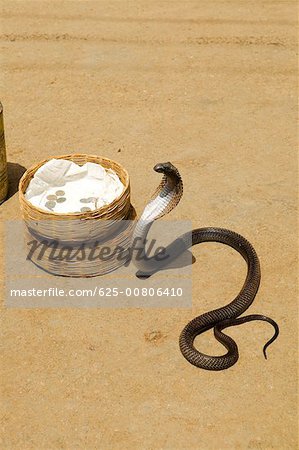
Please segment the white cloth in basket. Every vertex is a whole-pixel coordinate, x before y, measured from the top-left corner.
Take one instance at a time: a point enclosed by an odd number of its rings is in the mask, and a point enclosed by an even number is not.
[[[102,206],[109,204],[119,196],[124,191],[124,186],[115,172],[111,169],[106,169],[98,164],[88,162],[80,166],[69,160],[57,159],[51,159],[37,170],[34,176],[28,186],[25,195],[26,199],[33,205],[47,211],[58,213],[68,213],[92,211]]]

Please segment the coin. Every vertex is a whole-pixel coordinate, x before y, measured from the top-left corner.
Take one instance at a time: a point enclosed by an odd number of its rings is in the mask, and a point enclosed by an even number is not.
[[[84,198],[80,199],[80,202],[83,203],[88,203],[95,202],[97,199],[94,197],[90,197],[88,198]]]
[[[91,211],[91,208],[87,207],[82,207],[81,210],[81,212],[84,212]]]
[[[56,195],[49,195],[45,198],[47,198],[47,200],[56,200],[57,196],[56,198]]]
[[[57,198],[56,202],[57,200],[57,203],[62,203],[66,201],[66,198],[64,197],[61,197]]]
[[[49,209],[51,209],[55,207],[56,203],[55,201],[49,201],[45,203],[45,206]]]
[[[56,193],[57,196],[61,196],[65,195],[65,192],[62,190],[57,190]]]

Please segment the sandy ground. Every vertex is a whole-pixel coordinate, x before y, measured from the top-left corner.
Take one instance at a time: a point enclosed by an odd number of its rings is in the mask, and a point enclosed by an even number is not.
[[[133,202],[139,214],[159,180],[151,168],[155,163],[170,160],[179,167],[185,182],[184,198],[172,215],[174,219],[191,218],[194,226],[223,226],[241,233],[253,243],[261,259],[262,285],[250,313],[263,313],[277,320],[281,328],[281,337],[269,350],[268,362],[263,359],[261,350],[272,331],[266,323],[250,323],[229,331],[239,344],[240,361],[225,372],[212,373],[197,369],[184,360],[178,349],[178,336],[183,326],[195,315],[227,303],[238,292],[245,275],[245,265],[234,251],[215,244],[206,244],[193,249],[197,262],[193,266],[193,309],[65,310],[21,310],[1,308],[2,449],[297,449],[296,388],[297,384],[296,265],[296,129],[296,1],[231,0],[71,1],[6,1],[2,3],[2,20],[0,33],[2,76],[1,99],[4,105],[7,152],[10,164],[11,196],[1,207],[2,220],[21,217],[15,188],[19,172],[44,158],[73,151],[95,153],[116,159],[127,167],[131,176]],[[222,349],[208,332],[197,344],[205,352],[221,354]],[[147,339],[153,330],[160,339]]]

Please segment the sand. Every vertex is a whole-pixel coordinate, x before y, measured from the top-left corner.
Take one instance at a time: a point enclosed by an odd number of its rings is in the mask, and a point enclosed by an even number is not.
[[[2,221],[21,217],[16,189],[18,176],[28,167],[47,157],[70,152],[97,153],[117,160],[127,168],[131,176],[133,202],[139,214],[159,181],[152,168],[156,163],[169,160],[179,168],[185,183],[184,198],[170,217],[174,219],[192,219],[193,226],[223,226],[234,230],[251,240],[260,258],[262,269],[261,289],[249,312],[270,315],[280,324],[280,338],[269,350],[267,362],[263,358],[261,348],[273,331],[266,323],[250,323],[229,331],[239,344],[240,359],[232,369],[217,373],[202,371],[188,364],[178,350],[178,338],[182,327],[196,315],[229,302],[242,286],[246,270],[244,262],[233,250],[217,244],[204,244],[192,250],[197,262],[193,266],[193,309],[54,309],[20,310],[1,307],[1,396],[3,449],[48,449],[297,449],[297,324],[296,261],[296,113],[297,109],[296,20],[296,1],[230,0],[75,1],[3,1],[0,39],[2,71],[1,99],[3,104],[10,179],[10,197],[1,207]],[[198,348],[210,353],[221,354],[222,350],[210,332],[198,340]]]

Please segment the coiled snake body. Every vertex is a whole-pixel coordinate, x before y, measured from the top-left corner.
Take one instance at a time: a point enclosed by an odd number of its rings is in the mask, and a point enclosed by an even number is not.
[[[277,337],[279,333],[279,327],[271,318],[257,314],[239,317],[252,303],[258,290],[260,281],[260,267],[257,255],[253,247],[244,237],[230,230],[210,227],[211,228],[201,228],[192,230],[192,246],[204,242],[218,242],[228,245],[240,253],[247,263],[247,276],[241,291],[233,301],[225,306],[205,313],[191,320],[185,327],[181,333],[179,341],[180,350],[185,358],[193,365],[208,370],[222,370],[228,368],[238,361],[238,348],[233,339],[223,333],[223,329],[250,321],[257,320],[265,321],[271,324],[275,330],[274,336],[264,345],[263,352],[266,359],[266,349]],[[153,257],[147,258],[145,253],[146,239],[149,230],[153,222],[171,211],[179,202],[183,193],[183,185],[181,177],[178,171],[170,162],[155,165],[154,170],[163,174],[163,178],[151,200],[145,208],[142,215],[135,228],[133,237],[134,243],[134,250],[132,254],[133,262],[139,270],[139,275],[146,276],[158,271],[190,246],[190,233],[181,236],[165,250],[172,258],[159,262]],[[216,338],[228,351],[224,356],[212,356],[199,352],[194,346],[195,337],[214,327],[214,334]]]

